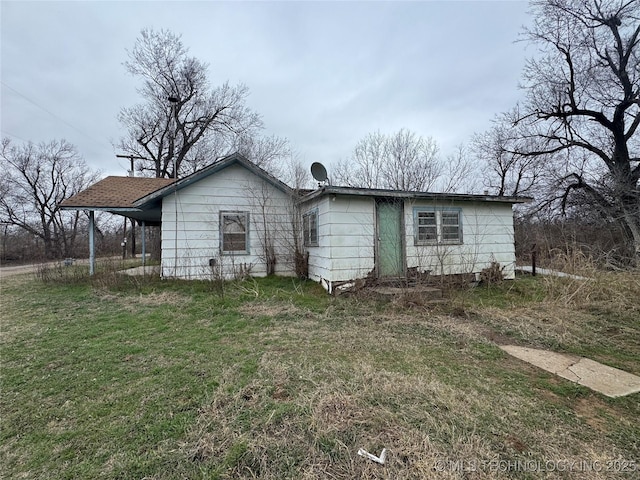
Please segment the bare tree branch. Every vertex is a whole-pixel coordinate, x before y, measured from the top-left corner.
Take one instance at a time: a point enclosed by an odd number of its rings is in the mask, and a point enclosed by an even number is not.
[[[404,128],[393,134],[389,135],[379,132],[371,133],[357,143],[350,159],[336,164],[333,169],[333,181],[347,186],[370,188],[384,188],[402,190],[426,191],[432,188],[438,178],[442,175],[443,165],[439,159],[439,147],[433,138],[420,136]]]
[[[254,136],[262,127],[262,121],[259,115],[246,107],[245,102],[249,92],[245,85],[230,86],[227,82],[212,89],[207,78],[207,65],[194,57],[190,57],[179,36],[165,30],[158,31],[143,29],[132,50],[128,52],[129,60],[124,64],[127,71],[143,81],[139,92],[145,103],[122,109],[118,118],[129,133],[118,142],[117,147],[125,153],[146,158],[138,163],[138,170],[152,170],[156,177],[171,177],[191,172],[198,166],[212,162],[229,153],[235,144],[237,136]],[[169,102],[169,97],[176,99],[173,103]]]
[[[640,118],[640,2],[616,0],[587,0],[580,2],[565,0],[532,0],[533,25],[525,31],[525,38],[539,47],[539,56],[528,61],[524,71],[525,103],[512,115],[514,134],[500,155],[515,155],[519,161],[509,165],[494,158],[498,176],[505,173],[504,166],[518,179],[518,166],[528,157],[544,159],[544,174],[536,179],[548,195],[541,203],[557,202],[558,209],[565,210],[574,202],[587,203],[592,209],[606,213],[606,217],[621,224],[628,237],[629,244],[640,260],[640,167],[631,164],[637,161],[640,141],[637,134]],[[552,193],[556,188],[560,195]]]
[[[3,178],[0,184],[0,221],[17,227],[41,239],[45,247],[45,254],[49,259],[60,255],[72,256],[81,218],[79,212],[62,212],[58,206],[63,200],[86,188],[97,180],[98,173],[91,172],[84,161],[79,156],[74,146],[63,140],[35,145],[30,142],[16,147],[7,139],[3,139],[0,161],[3,173]]]

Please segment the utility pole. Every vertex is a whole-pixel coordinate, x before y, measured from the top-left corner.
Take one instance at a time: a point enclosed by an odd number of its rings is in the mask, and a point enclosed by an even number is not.
[[[124,155],[116,154],[116,158],[126,158],[130,160],[130,169],[128,172],[128,176],[135,177],[134,160],[137,159],[146,160],[146,158],[144,157],[133,155]],[[135,225],[135,221],[132,217],[131,222],[131,257],[135,259],[136,253],[136,248]],[[123,260],[126,256],[126,247],[127,239],[126,241],[127,231],[127,217],[125,217],[123,228],[123,235],[124,239],[123,246]]]
[[[136,159],[147,160],[147,158],[141,156],[116,154],[117,159],[118,158],[126,158],[130,160],[130,170],[128,171],[128,175],[132,177],[136,176],[135,175],[134,164],[134,160]]]
[[[168,99],[171,107],[171,111],[173,122],[172,128],[170,132],[172,147],[173,177],[177,181],[177,168],[175,151],[175,147],[174,145],[177,127],[177,122],[176,107],[179,101],[179,98],[175,96],[169,96]]]
[[[178,239],[177,241],[178,233],[178,209],[177,186],[177,165],[175,151],[175,145],[174,145],[177,127],[177,114],[176,109],[179,99],[177,96],[169,96],[168,100],[170,104],[173,123],[170,133],[170,151],[172,155],[174,186],[174,206],[175,210],[174,243],[174,250],[173,254],[174,258],[174,264],[173,275],[177,277]]]

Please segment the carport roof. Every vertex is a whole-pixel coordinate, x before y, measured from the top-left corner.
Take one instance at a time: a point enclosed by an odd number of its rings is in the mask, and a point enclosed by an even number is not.
[[[66,209],[108,210],[113,209],[125,209],[129,208],[139,210],[133,205],[137,200],[173,183],[174,179],[160,178],[130,177],[108,176],[75,195],[63,201],[60,206]]]
[[[128,177],[108,176],[75,195],[63,201],[60,205],[62,209],[73,210],[105,211],[148,223],[148,225],[158,225],[161,219],[161,207],[160,202],[152,202],[142,206],[135,205],[136,201],[148,195],[174,183],[174,179],[137,177]]]

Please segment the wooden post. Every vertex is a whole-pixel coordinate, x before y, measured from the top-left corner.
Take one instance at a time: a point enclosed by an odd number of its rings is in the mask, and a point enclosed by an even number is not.
[[[95,272],[95,223],[94,212],[92,209],[89,213],[89,274],[92,276]]]
[[[124,217],[123,232],[123,242],[120,244],[123,248],[123,257],[122,255],[123,261],[126,257],[126,253],[127,233],[127,224],[128,220],[127,217]]]
[[[135,219],[131,218],[131,258],[135,258],[136,256],[136,226]]]
[[[531,252],[532,268],[532,276],[536,276],[536,244],[533,244]]]
[[[142,265],[144,267],[146,263],[146,240],[145,225],[145,221],[141,221],[141,243]]]

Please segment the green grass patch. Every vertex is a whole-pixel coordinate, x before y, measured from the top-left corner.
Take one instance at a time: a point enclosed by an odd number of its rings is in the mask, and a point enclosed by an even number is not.
[[[394,301],[383,303],[366,296],[330,297],[315,283],[276,277],[227,283],[222,293],[209,282],[188,282],[106,277],[85,282],[39,282],[18,276],[2,284],[0,476],[4,478],[265,478],[433,478],[461,478],[459,471],[436,472],[439,462],[481,462],[535,459],[545,461],[624,459],[634,462],[639,457],[638,396],[611,400],[511,359],[496,346],[505,338],[535,346],[554,344],[561,350],[589,353],[593,358],[610,358],[632,371],[638,371],[638,328],[624,312],[598,302],[575,306],[549,297],[543,280],[530,278],[465,292],[441,307],[399,307]],[[557,478],[553,472],[514,472],[479,470],[474,478]],[[387,447],[388,461],[383,467],[356,455],[360,447],[376,453]],[[607,478],[598,472],[567,472],[563,478]],[[631,473],[620,472],[619,478],[634,478]]]
[[[465,302],[471,305],[479,305],[489,307],[507,307],[523,305],[542,301],[546,296],[546,291],[539,277],[526,276],[518,276],[517,281],[505,281],[498,284],[488,285],[481,285],[476,288],[454,292],[454,296],[460,301]]]

